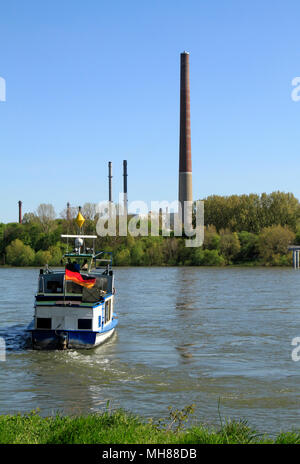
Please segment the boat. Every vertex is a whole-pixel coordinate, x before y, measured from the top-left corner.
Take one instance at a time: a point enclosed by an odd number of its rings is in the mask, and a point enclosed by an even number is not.
[[[64,265],[64,270],[52,270],[46,265],[45,269],[40,269],[37,292],[35,296],[34,317],[32,322],[28,329],[31,335],[31,341],[33,349],[88,349],[100,345],[112,336],[118,323],[118,319],[114,311],[114,274],[112,268],[112,254],[104,251],[94,252],[96,235],[78,235],[61,235],[62,238],[75,239],[75,248],[70,252],[66,252],[63,257]],[[85,244],[89,239],[93,239],[93,248],[87,248]]]

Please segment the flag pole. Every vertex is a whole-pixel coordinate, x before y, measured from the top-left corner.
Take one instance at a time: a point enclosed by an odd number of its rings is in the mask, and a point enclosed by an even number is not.
[[[66,269],[64,272],[64,306],[65,304],[65,297],[66,283],[66,278],[65,280],[66,274]]]

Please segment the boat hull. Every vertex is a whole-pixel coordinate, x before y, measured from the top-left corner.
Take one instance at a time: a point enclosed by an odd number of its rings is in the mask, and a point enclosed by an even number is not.
[[[115,326],[109,330],[103,332],[83,331],[67,331],[45,330],[32,330],[32,344],[33,348],[38,350],[47,349],[90,349],[100,345],[112,336],[115,330]]]

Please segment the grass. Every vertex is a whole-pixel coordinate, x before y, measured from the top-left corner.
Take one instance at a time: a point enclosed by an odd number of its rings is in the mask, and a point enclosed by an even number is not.
[[[94,414],[83,416],[63,416],[59,415],[48,417],[41,417],[35,410],[28,414],[6,415],[0,416],[0,444],[7,444],[184,444],[260,444],[264,443],[289,444],[300,444],[300,431],[295,431],[279,434],[274,438],[259,434],[249,427],[245,421],[235,421],[225,420],[219,428],[197,425],[184,429],[180,415],[173,414],[169,422],[160,422],[146,421],[122,410],[111,412],[107,410],[100,414]]]

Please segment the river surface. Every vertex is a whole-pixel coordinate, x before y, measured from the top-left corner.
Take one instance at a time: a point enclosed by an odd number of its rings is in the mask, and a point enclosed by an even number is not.
[[[292,360],[292,339],[300,336],[300,272],[292,269],[250,268],[185,268],[119,268],[115,269],[116,289],[115,310],[120,318],[117,332],[109,342],[95,349],[83,351],[34,351],[25,346],[25,328],[32,319],[34,298],[39,270],[18,268],[0,269],[0,336],[4,338],[6,346],[6,361],[0,361],[0,413],[4,414],[30,411],[38,407],[43,415],[54,414],[59,411],[66,414],[75,414],[102,411],[109,400],[111,409],[121,407],[145,417],[163,418],[168,416],[168,406],[181,408],[192,403],[196,404],[195,417],[205,424],[219,425],[219,416],[248,420],[249,424],[258,430],[272,435],[282,430],[300,429],[300,363]]]

